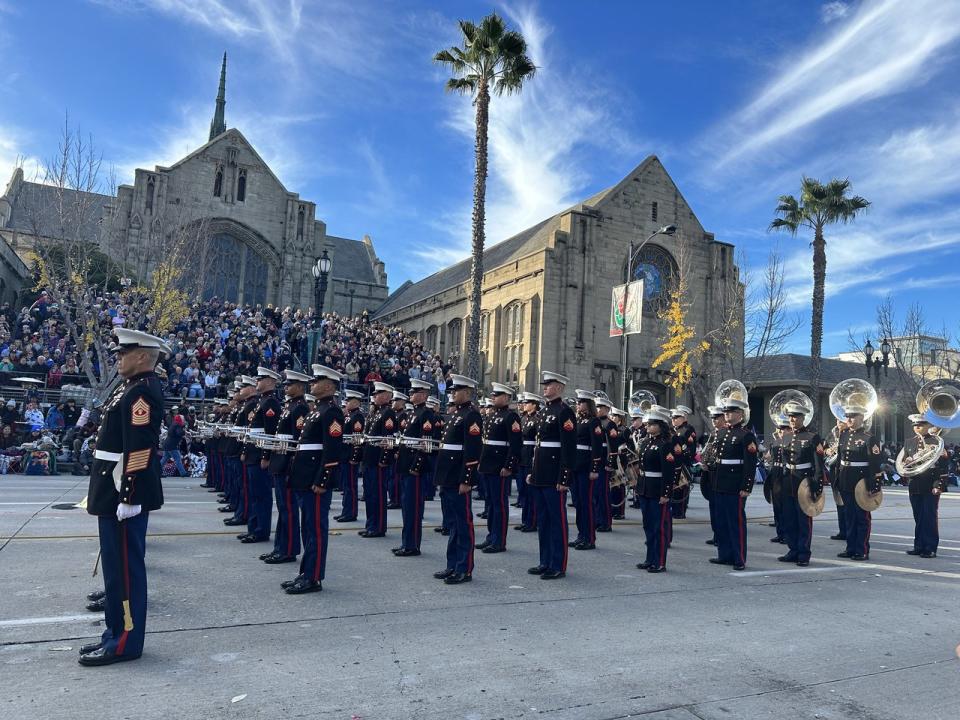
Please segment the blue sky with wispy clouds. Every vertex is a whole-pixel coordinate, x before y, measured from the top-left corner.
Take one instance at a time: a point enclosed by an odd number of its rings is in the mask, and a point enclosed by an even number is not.
[[[862,220],[829,231],[825,353],[847,350],[847,332],[871,333],[875,304],[890,291],[902,314],[913,301],[923,305],[933,328],[960,331],[954,300],[960,274],[960,98],[955,80],[960,73],[960,3],[937,0],[718,3],[708,0],[673,3],[605,2],[418,2],[414,0],[190,0],[0,0],[0,184],[5,182],[19,156],[29,170],[55,150],[64,113],[93,137],[121,182],[130,182],[133,168],[171,164],[206,141],[222,51],[228,51],[227,125],[241,129],[289,188],[316,202],[330,233],[353,237],[370,234],[387,266],[392,288],[468,253],[472,175],[472,110],[467,99],[443,94],[444,72],[429,61],[434,52],[457,41],[456,21],[498,10],[526,35],[540,73],[519,97],[494,99],[487,235],[493,243],[619,180],[651,152],[659,155],[708,230],[742,250],[748,269],[763,270],[770,247],[779,247],[787,262],[786,280],[792,310],[808,316],[811,254],[806,240],[766,232],[779,193],[797,193],[801,176],[846,177],[874,204]],[[799,352],[808,347],[803,327],[790,346]]]

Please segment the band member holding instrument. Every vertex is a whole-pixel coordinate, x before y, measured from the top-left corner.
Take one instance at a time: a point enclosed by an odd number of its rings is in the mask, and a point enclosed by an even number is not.
[[[612,532],[613,510],[611,499],[611,485],[610,481],[615,472],[615,459],[618,448],[619,434],[616,424],[611,416],[612,403],[602,391],[596,394],[595,402],[598,420],[603,434],[606,460],[600,476],[594,486],[593,499],[593,514],[596,524],[596,532]]]
[[[701,490],[708,503],[711,531],[711,538],[707,540],[706,544],[716,546],[717,542],[717,516],[715,498],[715,480],[718,464],[718,443],[720,431],[727,427],[722,407],[711,406],[707,409],[710,415],[713,428],[706,440],[701,457],[702,466],[700,480]]]
[[[691,469],[696,451],[697,433],[687,420],[692,410],[684,405],[678,405],[670,411],[672,426],[671,431],[682,447],[682,453],[676,463],[674,490],[671,499],[671,514],[673,519],[685,519],[689,500]],[[670,533],[672,541],[672,522]]]
[[[366,528],[358,533],[363,538],[376,538],[385,536],[387,527],[387,484],[392,466],[394,450],[392,444],[387,443],[398,430],[395,412],[389,407],[394,391],[390,385],[375,381],[373,397],[374,409],[367,418],[362,456],[363,468],[363,488],[366,517]]]
[[[622,459],[621,450],[625,446],[628,434],[628,429],[625,424],[626,412],[613,407],[610,411],[611,423],[608,433],[608,479],[613,472],[619,472],[616,467],[617,463]],[[625,482],[621,481],[615,485],[608,483],[610,485],[608,499],[611,509],[611,520],[621,520],[625,518],[626,492],[627,487]]]
[[[643,417],[647,430],[647,440],[640,458],[641,470],[636,491],[640,499],[644,533],[646,538],[646,561],[637,564],[637,568],[653,573],[665,572],[671,520],[670,500],[675,480],[675,467],[683,449],[678,438],[670,432],[670,415],[654,405]]]
[[[393,554],[398,557],[419,556],[420,552],[425,494],[425,475],[429,459],[429,450],[402,445],[398,450],[397,471],[400,478],[400,497],[402,509],[403,526],[400,546],[393,549]],[[434,413],[426,404],[431,384],[416,378],[410,380],[411,386],[410,397],[414,410],[407,414],[403,434],[404,438],[433,440]]]
[[[506,551],[506,542],[509,525],[509,498],[514,474],[519,466],[522,446],[522,428],[519,415],[509,407],[514,392],[511,387],[498,383],[492,383],[491,410],[483,430],[483,446],[478,472],[486,489],[488,505],[487,534],[484,541],[475,547],[488,554]]]
[[[521,524],[515,528],[524,533],[537,531],[536,505],[527,482],[527,477],[532,470],[533,459],[538,427],[537,416],[543,403],[543,397],[529,392],[523,394],[521,426],[522,430],[522,442],[520,466],[518,473],[518,496],[521,508]]]
[[[345,432],[343,438],[341,473],[342,507],[341,514],[333,518],[337,523],[353,522],[357,520],[358,510],[358,478],[363,449],[358,439],[362,438],[366,418],[361,408],[363,394],[354,390],[347,390],[343,393],[347,402],[344,409],[345,419]]]
[[[782,522],[789,551],[777,559],[782,562],[794,562],[801,567],[809,566],[813,519],[801,510],[799,494],[806,491],[802,484],[806,479],[812,501],[816,500],[822,492],[822,462],[824,447],[819,435],[806,427],[807,417],[813,414],[813,403],[804,395],[805,402],[788,402],[783,411],[789,417],[790,431],[784,438],[782,450],[783,467],[782,500]]]
[[[858,482],[864,479],[871,493],[879,492],[881,488],[880,472],[881,452],[878,440],[864,428],[865,407],[850,404],[843,408],[849,426],[841,431],[838,446],[838,459],[835,465],[836,484],[843,500],[847,527],[846,550],[838,553],[838,557],[861,561],[869,559],[869,542],[871,527],[871,513],[861,508],[856,501],[855,490]]]
[[[569,546],[579,550],[591,550],[596,548],[596,519],[593,500],[594,486],[601,478],[606,462],[606,450],[603,430],[597,415],[594,396],[591,392],[577,389],[576,470],[574,491],[575,497],[577,536],[575,540],[569,542]]]

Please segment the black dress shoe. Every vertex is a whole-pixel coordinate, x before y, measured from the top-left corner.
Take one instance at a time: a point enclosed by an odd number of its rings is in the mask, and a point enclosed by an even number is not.
[[[574,546],[574,549],[579,550],[591,550],[596,549],[596,545],[593,543],[588,543],[584,542]]]
[[[466,583],[472,581],[472,575],[463,573],[454,573],[443,579],[443,583],[450,585]]]
[[[852,555],[851,554],[850,559],[858,562],[865,561],[869,559],[869,555],[865,555],[855,554],[857,555]]]
[[[709,558],[709,562],[713,564],[724,565],[729,565],[733,564],[732,562],[720,560],[719,558]]]
[[[433,528],[433,531],[437,533],[442,533],[444,529],[444,528],[438,526]]]
[[[86,609],[91,612],[105,612],[106,597],[91,602],[86,605]]]
[[[831,540],[845,540],[845,535],[839,534],[832,535],[830,537]]]
[[[211,488],[215,487],[207,483],[201,483],[203,484],[199,484],[198,487],[203,488]]]
[[[540,575],[540,579],[544,580],[548,580],[559,579],[565,577],[565,572],[561,571],[556,571],[548,570]]]
[[[482,549],[482,553],[489,554],[501,553],[506,551],[506,547],[498,546],[488,545]]]
[[[269,540],[268,536],[261,537],[253,535],[248,535],[240,541],[242,543],[247,544],[254,543],[265,542]]]
[[[119,662],[134,660],[141,656],[137,655],[118,655],[112,652],[106,651],[103,647],[79,656],[78,661],[81,665],[90,666],[99,666],[113,664]]]
[[[236,538],[241,541],[250,536],[250,534],[248,533],[243,533],[238,535],[237,534]]]
[[[342,523],[349,522],[355,522],[357,519],[357,517],[345,517],[341,516],[336,518],[335,517],[335,521]]]
[[[784,543],[784,538],[777,536],[779,537],[774,537],[770,539],[771,544],[772,543]]]
[[[651,565],[653,564],[645,562],[641,562],[636,565],[637,568],[642,570],[646,570],[653,566]]]
[[[270,551],[272,552],[261,554],[258,558],[259,560],[264,561],[276,555],[277,555],[276,551]]]
[[[480,543],[476,543],[474,547],[477,549],[482,550],[490,546],[490,543],[486,541]]]
[[[926,559],[929,559],[936,558],[936,552],[929,552],[925,551],[919,553],[919,557]]]
[[[338,516],[334,516],[333,519],[334,521],[339,522],[342,520],[342,515],[336,515]]]
[[[97,590],[91,592],[87,594],[86,599],[90,601],[100,600],[105,597],[106,593],[102,590]]]
[[[386,533],[371,533],[366,531],[359,533],[360,536],[366,538],[378,538],[385,537]]]
[[[391,549],[391,552],[396,555],[400,551],[404,550],[404,547],[400,546],[401,547],[396,547]]]
[[[573,548],[575,548],[583,542],[582,540],[578,539],[577,540],[571,541],[568,542],[568,547]]]
[[[303,594],[322,591],[322,585],[321,581],[314,581],[302,578],[285,589],[285,593],[293,595],[298,594]]]
[[[660,573],[665,572],[666,568],[663,566],[654,565],[646,569],[648,573]]]
[[[486,512],[482,512],[477,515],[478,518],[483,519],[488,519],[488,513]]]
[[[421,556],[421,551],[417,549],[409,549],[403,548],[395,552],[395,556],[400,557]]]
[[[97,642],[99,643],[94,643],[82,645],[79,650],[79,654],[82,655],[98,650],[102,647],[102,642]]]
[[[837,554],[838,559],[839,558],[852,558],[853,554],[849,552],[845,551],[844,551]]]
[[[223,521],[223,524],[227,526],[236,526],[247,525],[246,521],[234,518],[228,518]]]
[[[776,527],[776,523],[774,522],[772,522],[767,524],[768,527]]]
[[[444,580],[449,577],[456,573],[453,569],[447,569],[433,573],[433,577],[440,580]]]
[[[511,503],[511,507],[518,508],[522,507],[521,506],[520,503],[516,502],[518,503]]]
[[[296,556],[279,555],[275,554],[268,557],[264,560],[264,564],[282,564],[296,561]]]
[[[777,558],[778,561],[783,562],[797,562],[797,555],[790,555],[789,553],[784,555]]]
[[[809,566],[809,560],[798,560],[795,564],[800,567],[805,567]]]
[[[745,570],[745,565],[743,564],[734,564],[732,568],[736,571],[741,571]]]
[[[921,551],[916,549],[906,550],[906,554],[915,556],[920,555],[921,555]]]
[[[713,546],[716,546],[716,539],[712,538],[705,541],[705,544]]]
[[[614,515],[611,517],[615,520],[624,520],[625,518],[625,516],[621,514],[619,515]]]
[[[537,528],[535,527],[531,527],[521,526],[520,530],[518,530],[522,533],[528,533],[537,532]]]
[[[228,505],[225,505],[218,508],[217,507],[218,512],[226,513],[231,512],[235,512],[235,509]]]
[[[521,524],[522,525],[516,525],[512,528],[518,531],[522,531],[523,530],[525,526]]]
[[[280,585],[283,590],[291,586],[304,579],[304,575],[299,575],[292,580],[283,581]]]
[[[386,509],[390,510],[401,509],[401,505],[399,504],[387,504]]]
[[[538,565],[539,566],[532,567],[527,570],[528,574],[535,575],[541,575],[549,569],[544,566]]]
[[[602,526],[595,528],[596,532],[612,532],[612,528],[608,526]]]

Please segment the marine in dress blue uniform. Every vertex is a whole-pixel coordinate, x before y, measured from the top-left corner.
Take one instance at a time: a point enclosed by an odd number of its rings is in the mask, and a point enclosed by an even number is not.
[[[487,527],[488,531],[485,540],[475,546],[486,554],[505,552],[509,521],[509,500],[514,475],[519,467],[522,444],[522,430],[520,416],[508,406],[514,394],[510,387],[499,383],[492,383],[491,401],[492,406],[483,430],[483,446],[478,470],[481,481],[486,487],[488,508]]]
[[[708,508],[711,530],[711,536],[705,544],[716,546],[717,542],[717,523],[715,497],[715,479],[718,467],[718,449],[719,431],[727,427],[722,407],[709,406],[708,410],[713,428],[706,438],[701,457],[701,470],[700,481],[701,491],[708,504]]]
[[[472,491],[477,482],[477,470],[482,450],[482,417],[470,400],[478,384],[476,380],[452,373],[450,381],[457,410],[445,423],[444,434],[437,456],[435,479],[440,493],[443,512],[449,531],[445,569],[434,573],[434,577],[448,584],[459,584],[471,581],[474,568],[474,532],[472,506]]]
[[[440,412],[440,401],[437,397],[430,395],[427,400],[427,406],[433,413],[433,419],[432,438],[436,442],[433,450],[426,459],[424,466],[423,480],[425,491],[425,500],[432,501],[436,499],[436,486],[434,480],[436,453],[436,448],[442,439],[443,429],[443,417]]]
[[[521,437],[522,441],[520,465],[517,472],[518,500],[521,510],[521,524],[514,528],[524,533],[535,532],[537,527],[536,516],[536,506],[527,482],[527,477],[531,474],[538,427],[537,416],[544,401],[542,397],[533,393],[527,392],[521,394],[521,402],[523,413],[521,417]]]
[[[88,491],[87,512],[98,517],[101,560],[104,589],[105,628],[98,643],[81,646],[79,661],[84,666],[98,666],[139,658],[143,650],[147,604],[147,583],[145,563],[145,541],[149,514],[162,506],[163,500],[158,453],[161,422],[164,410],[162,391],[154,370],[160,353],[169,354],[169,349],[160,338],[144,333],[118,328],[115,332],[117,336],[117,369],[123,380],[104,405]]]
[[[566,497],[575,472],[577,461],[577,425],[574,411],[563,401],[563,391],[569,379],[557,372],[545,371],[540,374],[545,404],[538,416],[538,429],[532,469],[528,482],[537,508],[537,526],[539,545],[539,564],[528,569],[528,573],[550,580],[562,578],[566,574],[568,555],[568,523],[566,507]]]
[[[595,513],[594,497],[596,484],[601,481],[606,462],[606,446],[604,430],[596,413],[595,396],[592,392],[577,389],[576,438],[576,459],[574,493],[575,498],[577,537],[568,544],[576,550],[595,550],[597,519]]]
[[[397,472],[400,478],[400,498],[403,522],[400,546],[393,549],[393,554],[399,557],[417,556],[421,554],[422,529],[425,500],[425,486],[430,454],[428,450],[404,444],[397,451]],[[427,406],[427,399],[431,384],[413,377],[409,396],[414,410],[407,415],[403,430],[403,437],[415,440],[428,439],[432,441],[436,417],[432,409]]]
[[[395,451],[392,443],[393,437],[399,430],[395,413],[389,406],[394,391],[392,387],[385,383],[375,382],[373,398],[374,408],[367,418],[364,432],[365,440],[362,453],[363,471],[363,486],[366,520],[365,529],[358,533],[362,538],[373,538],[385,536],[387,528],[387,485],[391,473]]]
[[[398,452],[393,452],[392,457],[392,463],[387,467],[386,480],[388,494],[387,509],[401,509],[400,484],[401,479],[397,466]],[[409,399],[407,395],[395,389],[392,395],[393,402],[392,407],[394,413],[396,426],[396,433],[402,435],[409,420],[410,415],[406,409],[406,404]]]
[[[924,472],[909,478],[908,491],[915,524],[914,547],[906,553],[927,559],[936,557],[939,542],[938,519],[938,508],[941,494],[946,490],[948,456],[945,448],[935,464]],[[937,444],[937,440],[931,433],[932,425],[924,420],[923,415],[909,415],[916,434],[904,442],[904,452],[907,457],[913,456],[926,446]]]
[[[234,515],[223,523],[229,526],[242,525],[246,527],[250,513],[249,479],[242,459],[243,445],[236,437],[229,437],[225,450],[227,469],[232,479],[233,497],[230,503],[235,509]],[[249,426],[249,418],[254,411],[259,400],[255,393],[256,379],[249,376],[243,375],[240,380],[236,398],[238,404],[232,416],[233,427],[244,428]],[[247,535],[245,530],[238,538]]]
[[[295,595],[321,591],[325,574],[328,547],[329,513],[333,493],[339,485],[339,467],[341,462],[345,417],[336,400],[336,391],[343,377],[339,372],[315,363],[312,367],[314,382],[310,389],[316,400],[314,410],[306,416],[296,454],[291,462],[289,480],[299,507],[303,554],[298,577],[280,584],[286,593]]]
[[[670,411],[673,437],[679,442],[683,452],[677,459],[673,494],[671,498],[671,519],[685,519],[689,502],[691,469],[695,458],[697,443],[697,433],[687,419],[693,410],[684,405],[678,405]],[[684,478],[688,482],[682,482],[680,478]],[[672,522],[670,533],[672,541]]]
[[[595,402],[598,420],[603,434],[603,449],[605,457],[604,465],[598,475],[598,479],[594,484],[594,490],[592,500],[594,508],[593,513],[596,523],[595,532],[611,532],[613,523],[613,506],[610,493],[610,478],[615,471],[614,464],[619,442],[619,431],[611,415],[612,409],[612,404],[607,398],[598,394]]]
[[[274,535],[274,547],[272,552],[261,556],[261,560],[268,564],[278,564],[295,561],[301,550],[301,534],[298,508],[288,476],[290,465],[294,452],[271,451],[264,454],[268,456],[268,471],[272,479],[277,509],[277,520]],[[277,437],[298,442],[306,419],[310,411],[304,397],[311,376],[287,369],[284,373],[285,394],[287,401],[280,414],[276,433]]]
[[[718,557],[709,559],[714,564],[732,565],[737,571],[744,570],[747,552],[747,527],[745,511],[746,500],[753,488],[758,456],[758,447],[755,435],[743,426],[746,401],[728,399],[724,409],[728,427],[718,432],[717,470],[714,489],[718,527],[717,540]]]
[[[783,515],[784,500],[783,496],[784,478],[784,446],[790,442],[789,422],[786,424],[777,426],[771,434],[770,439],[767,443],[768,474],[764,481],[764,493],[768,498],[773,510],[775,535],[770,541],[776,543],[786,543],[786,536],[784,528]]]
[[[678,437],[672,434],[669,414],[659,407],[652,407],[643,418],[648,433],[642,442],[640,454],[640,474],[636,490],[640,500],[646,546],[646,559],[636,567],[652,573],[665,572],[671,520],[671,496],[676,479],[676,466],[682,450]]]
[[[850,405],[842,409],[847,420],[847,427],[841,431],[837,448],[837,460],[834,465],[835,483],[843,501],[843,510],[846,516],[846,549],[837,556],[861,562],[869,558],[869,542],[871,526],[871,513],[860,507],[856,501],[855,490],[857,483],[863,480],[871,493],[879,492],[882,484],[880,479],[881,453],[879,442],[863,425],[865,408]]]
[[[363,397],[362,393],[348,389],[344,393],[346,401],[344,410],[345,418],[345,432],[343,438],[340,487],[342,494],[341,513],[333,518],[341,523],[357,521],[359,503],[358,484],[363,448],[358,440],[362,439],[366,418],[361,408]]]
[[[255,445],[253,441],[249,441],[244,444],[242,458],[246,471],[250,505],[247,526],[247,534],[239,538],[242,543],[255,543],[269,540],[271,529],[273,506],[273,490],[271,477],[268,470],[269,458],[267,453]],[[277,382],[283,378],[278,373],[262,366],[257,368],[257,384],[256,389],[258,400],[252,413],[248,413],[249,433],[275,435],[282,407],[276,393]]]
[[[811,553],[813,518],[804,513],[798,500],[801,482],[807,480],[810,490],[811,500],[816,501],[823,489],[823,473],[822,462],[824,454],[824,444],[817,433],[804,426],[805,408],[798,403],[789,402],[783,408],[790,421],[790,432],[782,438],[783,477],[781,489],[782,523],[788,552],[777,559],[782,562],[794,562],[800,567],[808,566]]]

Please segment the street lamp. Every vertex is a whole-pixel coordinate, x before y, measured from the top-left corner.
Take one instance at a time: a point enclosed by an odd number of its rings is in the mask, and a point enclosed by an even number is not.
[[[327,287],[328,277],[332,264],[331,260],[326,249],[324,249],[320,258],[318,258],[312,270],[315,280],[315,306],[316,310],[315,327],[317,332],[316,341],[316,361],[319,362],[320,356],[320,333],[322,329],[322,317],[324,298]]]
[[[353,306],[354,298],[356,290],[354,288],[350,288],[349,291],[350,298],[349,305],[349,317],[352,318],[353,316]]]
[[[650,240],[659,235],[674,236],[677,231],[676,225],[670,224],[662,227],[651,234],[635,248],[632,239],[630,243],[625,268],[625,284],[623,302],[625,313],[627,308],[629,285],[633,276],[635,260],[640,251]],[[624,315],[624,331],[621,337],[621,388],[620,399],[624,407],[627,391],[627,379],[626,381],[629,346],[629,336],[626,332],[626,315]]]
[[[882,357],[874,357],[875,353],[875,349],[868,338],[863,350],[865,358],[865,364],[867,372],[867,379],[871,379],[871,369],[875,380],[875,384],[879,386],[880,382],[880,367],[884,370],[883,375],[887,377],[887,369],[889,365],[889,358],[891,351],[891,345],[889,339],[884,338],[881,343],[880,350]]]

